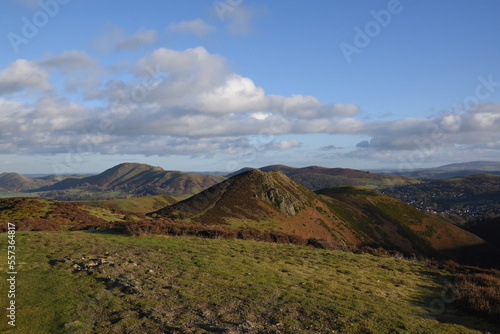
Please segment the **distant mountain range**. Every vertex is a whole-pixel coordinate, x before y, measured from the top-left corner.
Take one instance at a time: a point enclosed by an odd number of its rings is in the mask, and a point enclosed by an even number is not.
[[[15,173],[0,173],[0,195],[7,196],[26,194],[26,196],[38,196],[60,200],[97,200],[156,195],[166,195],[186,198],[226,179],[252,169],[245,168],[224,176],[204,173],[188,173],[180,171],[170,171],[145,164],[133,163],[123,163],[107,170],[97,175],[51,176],[32,178]],[[372,189],[394,188],[419,184],[421,180],[413,177],[426,179],[437,178],[453,175],[468,175],[472,173],[500,173],[500,162],[470,162],[467,163],[447,165],[433,169],[428,169],[404,172],[406,175],[383,174],[390,171],[373,172],[343,168],[328,168],[317,166],[298,168],[282,165],[272,165],[259,168],[263,172],[279,171],[311,190],[317,190],[339,186],[361,186]]]
[[[66,200],[83,199],[87,200],[94,199],[96,194],[106,194],[110,197],[136,196],[159,195],[182,196],[189,196],[199,192],[225,179],[224,177],[213,175],[206,175],[176,171],[168,171],[158,167],[151,166],[146,164],[130,163],[123,163],[107,170],[100,174],[79,179],[72,178],[68,178],[54,184],[34,190],[34,192],[41,192],[44,197],[58,198]]]
[[[500,174],[500,162],[486,161],[475,161],[471,162],[457,163],[445,165],[439,167],[407,170],[380,170],[375,172],[385,174],[394,174],[407,176],[415,178],[419,178],[423,179],[428,178],[447,178],[477,174],[485,173],[492,174]]]
[[[182,201],[168,196],[158,196],[99,202],[58,202],[53,200],[37,198],[14,198],[0,199],[0,223],[14,222],[28,230],[93,229],[110,229],[120,231],[152,231],[177,234],[189,231],[202,231],[202,235],[213,235],[219,233],[226,233],[252,239],[267,232],[270,239],[286,235],[303,240],[310,244],[322,247],[338,247],[350,249],[383,249],[434,258],[451,258],[461,263],[485,266],[499,266],[500,251],[479,237],[439,218],[421,211],[392,197],[358,186],[328,188],[314,192],[295,181],[280,171],[264,172],[255,168],[223,180]],[[144,180],[156,180],[163,174],[166,190],[169,183],[168,175],[175,175],[182,178],[185,189],[201,176],[187,176],[180,172],[169,172],[157,167],[144,165],[122,164],[98,175],[78,180],[66,179],[47,188],[53,191],[64,191],[73,187],[91,187],[102,187],[106,189],[122,189],[132,184],[138,189],[146,190],[152,184]],[[208,183],[193,183],[199,186]]]
[[[133,196],[168,195],[178,197],[188,197],[226,179],[220,175],[189,173],[178,171],[168,171],[161,168],[139,163],[122,163],[97,175],[87,176],[83,175],[73,176],[48,176],[40,178],[31,178],[15,173],[6,173],[0,174],[0,192],[18,192],[60,200],[96,200],[122,198]],[[374,188],[378,187],[409,184],[418,182],[417,180],[404,176],[390,175],[381,175],[357,170],[341,168],[327,168],[314,166],[302,168],[297,168],[281,165],[273,165],[260,168],[264,171],[281,171],[306,187],[313,190],[336,186],[356,185]],[[251,169],[246,168],[226,176],[230,177]]]
[[[317,166],[312,166],[301,168],[296,168],[283,165],[269,165],[258,169],[265,172],[274,171],[279,171],[311,190],[316,190],[338,186],[363,186],[373,188],[388,186],[403,185],[420,182],[413,178],[397,175],[383,175],[359,170],[343,168],[328,168]],[[253,168],[244,168],[226,176],[230,177],[252,169]]]

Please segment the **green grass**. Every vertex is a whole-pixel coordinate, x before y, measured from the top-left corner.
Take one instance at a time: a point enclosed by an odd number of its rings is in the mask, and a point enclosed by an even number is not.
[[[122,221],[124,220],[124,216],[123,214],[115,213],[104,207],[96,207],[98,206],[94,207],[84,208],[85,211],[94,216],[103,219],[107,221]]]
[[[29,217],[34,218],[43,217],[47,215],[52,209],[54,204],[50,200],[35,198],[26,197],[22,199],[19,198],[7,200],[0,203],[0,221],[6,222]],[[23,203],[23,205],[18,206],[16,203]]]
[[[103,207],[125,211],[130,211],[146,213],[152,212],[160,209],[168,205],[170,205],[180,201],[180,198],[173,197],[165,195],[155,195],[157,196],[133,197],[135,198],[122,199],[99,201],[91,201],[83,202],[89,205],[95,207]]]
[[[446,272],[434,271],[417,262],[296,246],[230,239],[205,239],[190,237],[149,236],[131,237],[117,234],[82,232],[17,232],[17,329],[9,328],[3,315],[0,324],[0,331],[8,333],[180,333],[233,332],[328,333],[480,333],[468,327],[483,326],[483,330],[495,331],[487,323],[470,316],[455,314],[451,305],[447,305],[444,313],[432,318],[431,300],[439,299],[449,277]],[[0,237],[0,267],[5,273],[7,236],[3,233]],[[0,281],[0,293],[5,294],[7,290],[6,279]],[[72,271],[74,264],[91,267],[77,272]],[[5,309],[7,300],[2,297],[0,308]],[[103,263],[92,267],[89,261]]]
[[[10,191],[6,191],[4,192],[0,192],[0,198],[20,197],[35,197],[38,195],[35,193],[20,192]]]

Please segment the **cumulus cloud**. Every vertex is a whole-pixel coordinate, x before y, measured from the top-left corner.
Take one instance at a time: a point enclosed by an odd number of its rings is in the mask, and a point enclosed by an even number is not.
[[[485,103],[471,106],[470,108],[459,113],[446,113],[434,118],[420,119],[412,118],[399,120],[368,123],[364,134],[373,136],[369,141],[362,141],[356,145],[357,150],[345,154],[345,157],[354,158],[373,159],[382,161],[386,163],[399,161],[406,168],[418,168],[424,163],[444,161],[448,159],[459,160],[492,159],[497,155],[500,159],[500,103]]]
[[[249,149],[248,136],[263,134],[276,136],[294,133],[335,133],[358,132],[365,126],[364,122],[351,117],[358,113],[359,107],[349,104],[337,104],[325,105],[316,97],[303,95],[283,96],[266,94],[264,88],[256,85],[251,78],[241,76],[230,69],[222,56],[209,53],[203,46],[179,51],[163,48],[152,51],[127,68],[132,70],[127,79],[111,78],[106,82],[90,85],[74,73],[100,69],[99,64],[86,53],[74,50],[51,56],[31,65],[59,71],[85,98],[101,101],[100,107],[85,107],[57,97],[40,97],[37,102],[19,105],[5,102],[1,107],[3,112],[18,116],[17,121],[12,116],[3,124],[9,124],[17,144],[8,146],[13,150],[18,145],[26,150],[31,143],[39,142],[44,150],[58,152],[66,147],[81,146],[91,137],[95,152],[114,153],[142,150],[151,154],[164,154],[176,151],[174,147],[160,149],[162,145],[176,145],[178,149],[193,152],[223,151],[228,152]],[[301,143],[294,140],[277,140],[263,145],[263,149],[282,150],[300,147]],[[184,138],[182,146],[178,138]],[[196,141],[205,145],[195,145]],[[7,144],[6,136],[2,141]],[[126,148],[128,144],[135,148]],[[189,138],[189,145],[185,144]]]
[[[204,37],[206,35],[215,31],[215,27],[210,25],[201,19],[193,19],[195,20],[178,22],[169,24],[167,28],[166,27],[167,32],[170,32],[186,34],[192,34],[200,38]]]
[[[51,96],[43,96],[34,103],[24,103],[4,100],[0,99],[0,143],[1,146],[0,153],[62,153],[65,147],[76,139],[75,133],[80,133],[88,118],[87,109],[86,107],[68,101],[62,98],[58,98]]]
[[[242,77],[233,73],[220,85],[210,90],[204,92],[197,96],[195,103],[196,108],[202,112],[217,113],[229,113],[253,111],[264,110],[268,107],[268,102],[265,95],[264,88],[256,87],[251,79]]]
[[[46,91],[52,88],[52,87],[49,81],[49,74],[42,68],[34,62],[23,59],[19,59],[8,65],[8,67],[0,71],[0,94],[6,94],[18,92],[26,90],[39,90]]]
[[[29,91],[31,100],[27,102],[4,98],[0,100],[0,153],[65,153],[69,150],[108,154],[132,153],[151,155],[185,154],[190,155],[208,155],[217,153],[239,154],[258,144],[262,150],[282,151],[301,147],[302,142],[278,137],[296,134],[337,134],[362,136],[369,139],[358,143],[351,153],[337,153],[349,157],[395,161],[411,154],[433,157],[440,153],[470,150],[485,152],[500,149],[500,103],[475,104],[468,109],[427,118],[409,118],[386,121],[368,121],[359,117],[361,111],[358,105],[347,103],[324,104],[317,97],[299,94],[290,96],[270,95],[250,78],[235,73],[228,65],[224,57],[208,52],[203,46],[184,50],[157,49],[124,67],[116,77],[111,70],[94,82],[102,69],[97,61],[84,52],[73,50],[56,55],[50,55],[39,61],[17,60],[0,71],[0,93],[7,94]],[[50,83],[50,74],[56,71],[73,90],[93,102],[75,103],[59,96]],[[268,142],[258,143],[249,139],[258,135],[268,136]],[[321,147],[320,151],[336,150],[335,145]]]

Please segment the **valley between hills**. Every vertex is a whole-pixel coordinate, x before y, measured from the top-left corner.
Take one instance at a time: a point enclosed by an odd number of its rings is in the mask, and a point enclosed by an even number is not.
[[[10,223],[15,225],[19,279],[17,320],[22,333],[432,333],[498,333],[500,313],[500,253],[498,235],[499,178],[491,164],[485,172],[478,163],[467,163],[462,171],[456,165],[435,171],[419,171],[413,176],[314,166],[302,168],[274,165],[258,169],[246,168],[225,176],[171,171],[143,164],[124,163],[96,175],[52,176],[33,178],[14,173],[0,173],[0,229],[6,232]],[[0,255],[0,266],[7,271],[6,251]],[[459,173],[450,178],[428,178],[448,172]],[[2,233],[0,239],[3,250],[8,242],[7,233]],[[2,322],[0,330],[15,333]],[[1,281],[0,290],[6,292],[7,282]]]

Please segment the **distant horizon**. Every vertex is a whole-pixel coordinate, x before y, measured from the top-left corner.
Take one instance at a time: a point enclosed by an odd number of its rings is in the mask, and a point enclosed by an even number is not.
[[[124,161],[115,165],[100,171],[69,173],[56,174],[52,173],[21,173],[14,171],[0,171],[0,174],[5,173],[17,173],[25,176],[34,178],[39,177],[43,177],[53,175],[60,176],[83,175],[97,175],[109,169],[125,163],[134,163],[148,165],[161,168],[168,171],[179,171],[189,173],[194,173],[209,174],[213,173],[219,175],[226,175],[245,168],[252,168],[257,169],[270,166],[284,166],[294,168],[320,167],[325,168],[337,168],[359,170],[363,170],[372,172],[383,171],[392,171],[397,172],[412,171],[410,170],[399,170],[396,168],[391,168],[375,169],[365,168],[343,167],[335,166],[331,167],[327,166],[313,165],[295,166],[277,163],[275,164],[260,166],[246,166],[229,172],[214,170],[187,170],[171,169],[145,162],[136,162]],[[427,169],[435,169],[455,164],[484,163],[496,163],[500,164],[500,161],[486,160],[476,160],[474,161],[469,161],[457,162],[443,165],[421,168],[417,168],[414,170]]]

